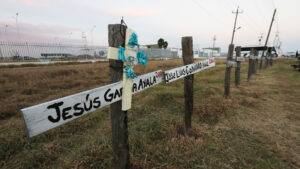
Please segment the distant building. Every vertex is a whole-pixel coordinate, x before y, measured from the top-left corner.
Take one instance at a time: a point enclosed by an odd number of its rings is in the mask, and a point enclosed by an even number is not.
[[[251,52],[251,50],[257,50],[258,52],[258,56],[261,57],[263,52],[265,52],[264,55],[265,55],[265,57],[267,52],[275,54],[275,57],[278,57],[278,55],[275,47],[271,46],[248,46],[246,47],[242,47],[241,50],[241,55],[246,56],[244,57],[249,57]]]
[[[296,57],[296,52],[287,52],[287,57]]]
[[[200,57],[220,57],[221,55],[221,48],[217,47],[213,48],[204,48],[196,50],[194,50],[194,56],[195,58]]]

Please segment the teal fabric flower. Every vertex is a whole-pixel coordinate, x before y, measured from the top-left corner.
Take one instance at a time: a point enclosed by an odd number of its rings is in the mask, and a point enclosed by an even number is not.
[[[127,57],[127,62],[131,63],[129,64],[134,64],[135,58],[131,56]]]
[[[132,68],[128,65],[127,64],[125,68],[126,70],[126,76],[128,79],[131,78],[133,79],[137,77]]]
[[[135,35],[134,31],[131,35],[130,39],[129,40],[128,45],[131,49],[132,48],[136,46],[139,46],[138,41],[138,37],[136,33]]]
[[[136,58],[132,56],[127,56],[129,57],[125,58],[125,48],[121,46],[120,45],[118,52],[118,59],[124,62],[125,67],[126,75],[127,78],[131,78],[133,79],[137,77],[137,76],[134,72],[133,68],[136,62],[135,61]],[[140,50],[138,50],[137,55],[137,59],[138,63],[139,63],[145,66],[147,65],[147,55],[146,55]],[[138,42],[138,38],[137,34],[133,33],[132,33],[128,43],[128,45],[130,48],[134,48],[135,46],[139,46]]]
[[[119,52],[118,59],[124,62],[125,60],[125,54],[124,56],[125,48],[121,46],[119,48],[118,54]]]
[[[139,50],[137,53],[137,58],[139,63],[145,66],[147,65],[147,55],[143,53],[143,52]]]

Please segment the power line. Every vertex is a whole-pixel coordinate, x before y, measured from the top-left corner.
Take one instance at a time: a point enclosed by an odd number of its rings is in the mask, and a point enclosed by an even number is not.
[[[245,17],[246,15],[249,19],[249,23],[250,22],[257,27],[254,28],[257,28],[260,32],[264,29],[262,27],[259,23],[258,25],[255,20],[251,17],[250,18],[250,14],[249,16],[245,11]],[[258,27],[259,27],[259,28],[258,29]],[[261,30],[259,30],[259,29],[260,29]]]
[[[260,62],[260,66],[259,64],[261,70],[262,68],[262,58],[264,57],[264,53],[266,49],[268,42],[271,31],[273,24],[276,13],[277,10],[275,8],[273,15],[269,29],[268,33],[264,47],[264,48],[262,52],[262,56]]]
[[[265,32],[263,26],[262,28],[261,24],[258,24],[256,19],[253,18],[251,14],[250,16],[246,11],[244,16],[243,14],[242,17],[243,19],[244,17],[243,21],[245,21],[248,26],[252,27],[252,30],[249,30],[253,33],[252,37],[254,36],[261,35]],[[256,40],[251,43],[255,44],[257,42]],[[263,39],[261,38],[263,37],[259,37],[259,40]]]
[[[251,22],[249,19],[249,18],[250,17],[246,18],[247,15],[243,15],[240,17],[244,18],[243,21],[245,21],[246,24],[252,28],[253,29],[250,29],[252,33],[262,32],[263,31],[259,29],[254,23],[255,22]]]
[[[276,6],[274,0],[271,0],[271,4],[272,3],[274,8],[276,8]]]
[[[263,29],[261,25],[260,24],[256,24],[258,23],[249,15],[245,12],[245,17],[243,16],[241,17],[244,17],[243,21],[245,21],[247,25],[253,28],[252,30],[250,31],[256,34],[259,34],[257,32],[259,32],[259,33],[263,32]],[[232,0],[227,0],[229,1],[235,6],[239,6],[236,1]],[[228,6],[230,6],[227,3],[225,4]],[[254,29],[257,31],[256,33],[253,29]]]
[[[261,16],[265,18],[264,19],[266,22],[268,20],[262,11],[262,10],[259,4],[261,4],[256,2],[258,1],[254,0],[253,0],[257,9],[258,9],[259,13],[261,13]]]
[[[259,38],[259,46],[261,46],[261,42],[263,39],[263,34],[262,32],[258,38]]]
[[[217,23],[221,23],[225,25],[229,24],[224,22],[223,21],[214,15],[213,15],[205,8],[197,1],[195,0],[193,0],[195,3],[196,4],[202,9],[203,9],[204,12],[208,15],[214,18]]]

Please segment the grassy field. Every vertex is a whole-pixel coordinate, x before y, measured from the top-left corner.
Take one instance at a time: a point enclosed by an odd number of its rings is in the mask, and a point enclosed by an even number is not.
[[[133,107],[129,112],[129,136],[131,160],[133,168],[141,169],[164,168],[177,169],[189,168],[300,168],[300,73],[288,66],[297,60],[276,60],[274,66],[257,74],[250,83],[246,82],[247,76],[247,63],[242,63],[241,88],[235,88],[232,83],[230,99],[225,100],[223,96],[225,65],[225,61],[218,60],[216,67],[196,74],[194,84],[194,107],[192,131],[189,136],[180,135],[184,110],[183,79],[167,84],[161,84],[133,96]],[[42,134],[32,138],[27,137],[20,109],[71,94],[109,84],[107,63],[87,64],[61,64],[48,66],[6,67],[0,67],[0,168],[29,168],[113,168],[113,156],[111,138],[111,128],[109,110],[109,106]],[[162,61],[151,61],[148,67],[137,66],[136,73],[142,74],[159,69],[165,70],[182,65],[182,59]],[[232,70],[232,82],[235,78]]]

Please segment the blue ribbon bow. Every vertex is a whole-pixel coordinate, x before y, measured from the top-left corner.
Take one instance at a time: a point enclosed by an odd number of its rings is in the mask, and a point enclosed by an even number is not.
[[[132,78],[133,79],[137,77],[132,68],[128,65],[127,64],[125,70],[126,68],[126,77],[128,78]]]
[[[139,63],[145,66],[147,65],[147,55],[143,53],[143,52],[139,50],[137,53],[137,58]]]
[[[125,60],[125,55],[124,54],[125,48],[121,46],[119,48],[118,54],[119,52],[118,59],[124,62]]]
[[[130,39],[129,40],[128,45],[131,49],[132,48],[135,46],[139,46],[138,41],[138,36],[133,32],[131,35]]]

